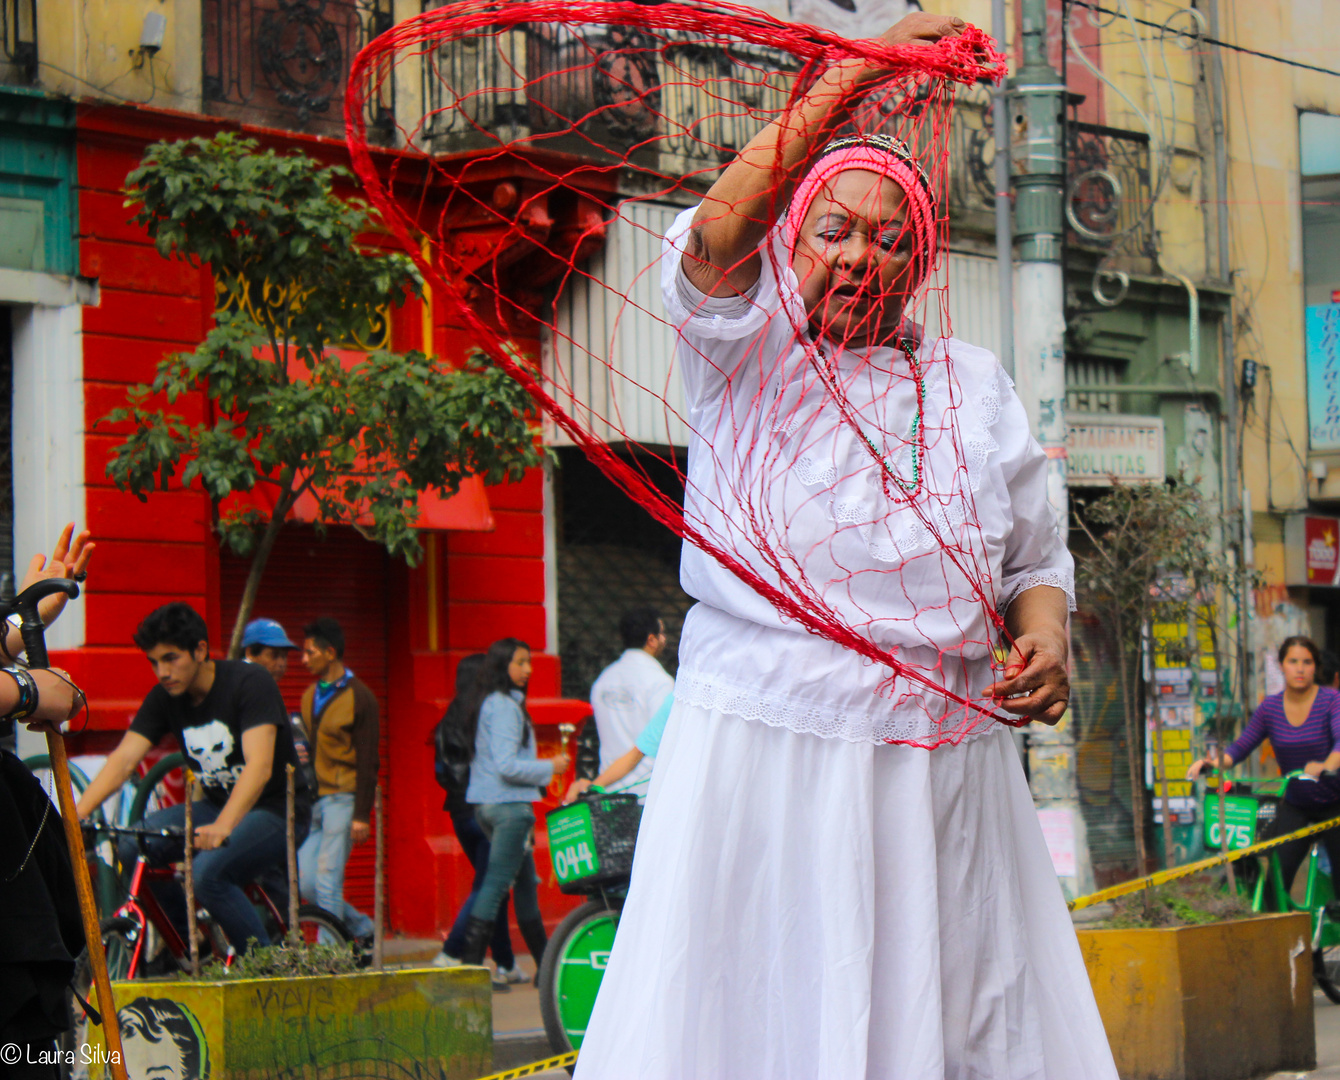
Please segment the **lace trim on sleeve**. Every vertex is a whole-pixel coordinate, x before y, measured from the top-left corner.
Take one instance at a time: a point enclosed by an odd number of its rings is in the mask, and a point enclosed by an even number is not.
[[[1060,569],[1036,570],[1023,575],[1003,588],[997,609],[1003,613],[1015,599],[1024,592],[1038,586],[1050,586],[1063,590],[1067,597],[1068,609],[1071,613],[1077,610],[1073,573]]]

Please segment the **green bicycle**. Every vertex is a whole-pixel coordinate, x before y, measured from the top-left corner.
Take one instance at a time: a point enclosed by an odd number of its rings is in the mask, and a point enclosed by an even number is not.
[[[547,825],[550,853],[560,891],[589,897],[559,924],[546,947],[537,977],[541,1012],[549,1043],[557,1055],[580,1049],[614,941],[628,883],[641,811],[636,795],[604,792],[594,787],[575,802],[547,813]]]
[[[1307,912],[1312,918],[1313,973],[1316,984],[1331,1001],[1340,1005],[1340,918],[1330,875],[1322,869],[1322,846],[1314,836],[1306,861],[1307,871],[1301,901],[1295,901],[1290,882],[1285,882],[1277,848],[1259,859],[1244,859],[1237,862],[1237,888],[1248,899],[1252,912]],[[1316,780],[1299,770],[1280,777],[1234,777],[1232,794],[1224,794],[1222,833],[1227,835],[1227,850],[1240,850],[1266,838],[1265,832],[1274,821],[1278,805],[1289,782],[1295,779]],[[1207,791],[1204,798],[1205,841],[1207,848],[1225,848],[1221,835],[1218,791]]]

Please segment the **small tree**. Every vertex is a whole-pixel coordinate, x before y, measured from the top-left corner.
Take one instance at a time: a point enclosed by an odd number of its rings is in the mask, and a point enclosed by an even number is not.
[[[287,514],[305,493],[317,499],[320,522],[353,524],[362,518],[365,533],[414,565],[421,552],[414,527],[417,496],[431,488],[453,495],[467,477],[480,476],[489,484],[516,479],[541,460],[532,402],[519,385],[478,355],[460,369],[445,368],[420,353],[375,352],[348,368],[330,350],[332,346],[368,341],[388,317],[388,308],[419,292],[420,282],[410,259],[373,250],[362,241],[374,226],[363,203],[338,199],[332,187],[347,171],[320,167],[306,156],[258,152],[256,142],[224,132],[212,138],[153,144],[127,180],[127,200],[163,255],[211,268],[221,297],[215,325],[194,352],[165,356],[152,383],[129,391],[129,406],[110,413],[108,421],[133,423],[134,430],[113,453],[106,471],[117,486],[144,499],[150,491],[199,482],[217,506],[230,494],[269,484],[275,500],[269,515],[252,507],[216,512],[217,528],[226,547],[253,558],[228,650],[236,658],[269,555]],[[151,395],[163,395],[169,406],[193,390],[203,390],[215,404],[215,423],[194,425],[149,403]]]
[[[1216,668],[1222,675],[1213,610],[1221,593],[1235,583],[1235,572],[1217,542],[1225,527],[1193,484],[1116,484],[1111,491],[1075,513],[1079,525],[1091,544],[1090,550],[1076,553],[1077,582],[1088,592],[1091,609],[1113,638],[1117,648],[1130,773],[1135,838],[1139,873],[1147,873],[1149,864],[1145,841],[1145,802],[1142,761],[1141,661],[1152,621],[1186,623],[1190,637],[1200,625],[1208,626],[1216,656]],[[1165,769],[1162,799],[1165,859],[1172,861],[1172,826]],[[1155,709],[1156,752],[1162,757],[1162,723]],[[1219,679],[1216,716],[1223,715],[1224,680]],[[1190,653],[1173,656],[1174,647],[1164,646],[1169,659],[1186,662]]]

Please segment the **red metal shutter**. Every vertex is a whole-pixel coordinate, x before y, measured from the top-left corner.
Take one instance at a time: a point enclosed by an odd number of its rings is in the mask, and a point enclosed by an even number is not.
[[[287,525],[280,533],[266,568],[251,617],[275,618],[284,625],[290,639],[301,646],[303,626],[318,616],[332,616],[339,621],[346,635],[346,663],[378,698],[381,722],[381,782],[388,807],[393,795],[388,783],[387,640],[387,554],[382,547],[363,538],[351,528],[329,528],[322,537],[309,527]],[[346,870],[345,900],[369,915],[373,912],[374,874],[374,844],[370,841],[354,849]],[[250,566],[250,558],[240,558],[224,553],[221,558],[220,584],[223,634],[230,634]],[[297,711],[301,695],[311,680],[295,651],[280,688],[291,711]]]

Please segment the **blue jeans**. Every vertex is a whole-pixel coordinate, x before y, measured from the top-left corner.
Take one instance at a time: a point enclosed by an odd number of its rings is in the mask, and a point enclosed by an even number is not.
[[[487,869],[491,846],[473,813],[453,813],[452,822],[459,843],[475,871],[470,894],[460,910],[442,949],[446,955],[458,958],[464,953],[466,928]],[[491,945],[492,956],[499,967],[509,969],[516,965],[508,924],[505,898],[496,918]]]
[[[196,899],[208,911],[239,955],[245,953],[252,938],[263,946],[271,943],[257,910],[242,888],[286,860],[285,822],[282,816],[267,810],[253,809],[242,818],[223,847],[194,853],[193,876]],[[176,881],[150,881],[154,896],[184,941],[188,941],[184,890]],[[182,839],[156,837],[145,840],[144,849],[150,865],[163,866],[185,857]],[[186,806],[180,805],[147,815],[143,823],[145,828],[184,828]],[[223,808],[205,799],[193,803],[193,825],[214,823]],[[139,853],[135,838],[123,837],[118,844],[122,865],[133,865]],[[295,826],[299,840],[307,835],[307,822],[300,815]]]
[[[343,921],[354,937],[367,937],[373,933],[373,921],[344,900],[343,891],[346,864],[351,850],[350,830],[354,806],[354,793],[336,793],[318,798],[313,805],[310,832],[298,852],[299,886],[301,898],[320,906]]]
[[[510,888],[518,922],[523,925],[528,921],[541,918],[538,902],[538,875],[527,843],[535,823],[534,811],[530,802],[482,804],[476,808],[476,817],[491,845],[486,871],[473,905],[471,915],[475,918],[489,920],[495,919]]]

